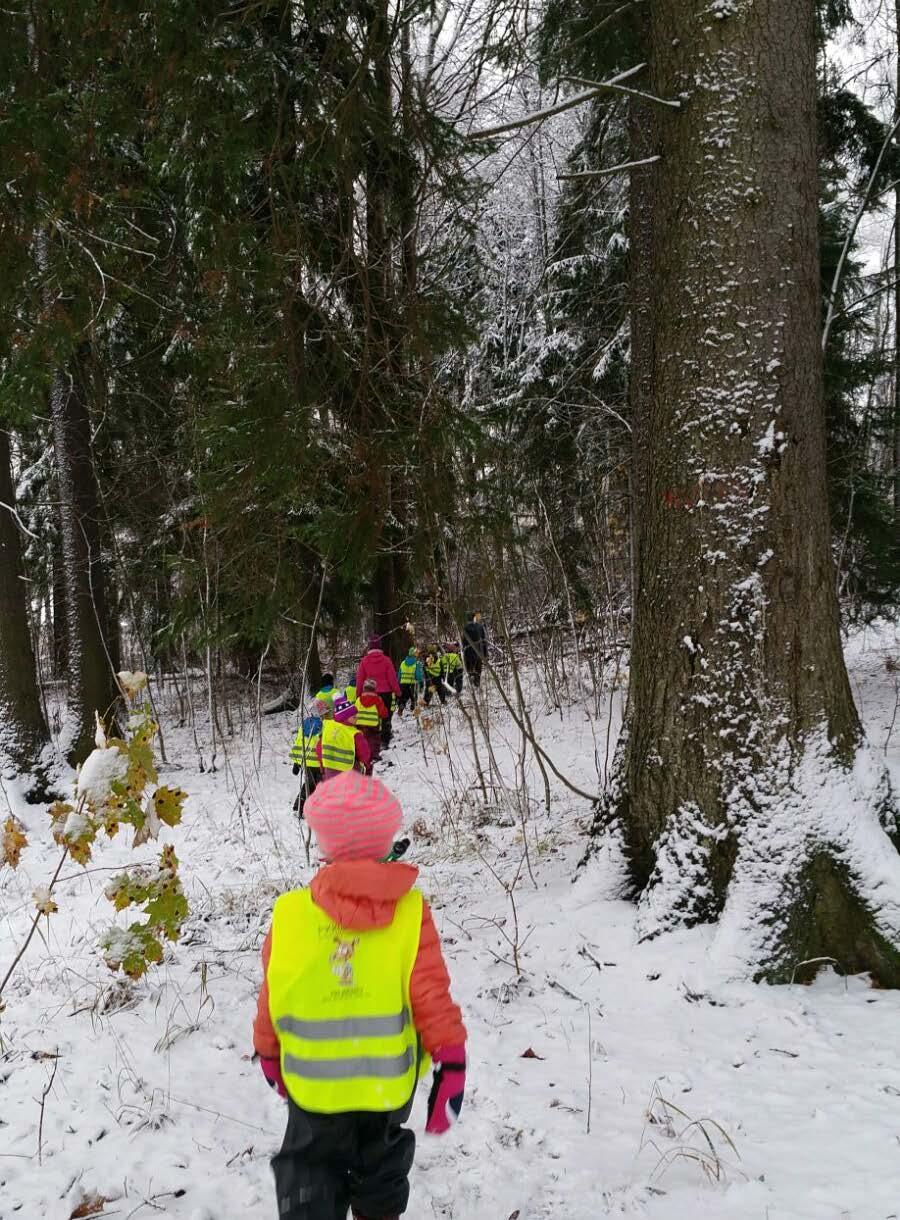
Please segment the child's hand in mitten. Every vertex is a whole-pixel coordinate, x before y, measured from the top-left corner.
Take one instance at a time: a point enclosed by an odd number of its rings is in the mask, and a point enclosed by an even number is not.
[[[282,1098],[287,1098],[287,1092],[284,1083],[278,1058],[260,1056],[259,1061],[262,1072],[270,1087],[275,1089]]]
[[[459,1117],[464,1097],[466,1065],[464,1046],[448,1046],[434,1053],[435,1071],[427,1108],[426,1133],[444,1134]]]

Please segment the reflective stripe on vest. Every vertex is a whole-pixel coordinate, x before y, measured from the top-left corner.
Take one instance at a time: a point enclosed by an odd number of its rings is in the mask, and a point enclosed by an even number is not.
[[[316,752],[316,746],[320,738],[320,734],[316,734],[308,738],[304,737],[304,732],[301,725],[290,752],[290,760],[297,765],[305,765],[309,769],[319,769],[320,766]]]
[[[322,732],[322,765],[333,770],[344,771],[352,770],[356,762],[355,737],[358,731],[355,727],[330,720],[324,720]]]
[[[376,705],[364,707],[359,699],[355,705],[357,708],[357,714],[356,723],[358,727],[377,727],[380,723],[380,716]]]
[[[390,926],[367,930],[343,929],[313,902],[309,889],[287,893],[276,901],[272,927],[272,948],[267,970],[270,1014],[280,1042],[282,1073],[288,1092],[297,1105],[312,1112],[333,1113],[352,1111],[386,1112],[404,1107],[428,1064],[421,1057],[411,1011],[409,984],[418,951],[422,917],[422,895],[413,890],[399,900]]]
[[[428,675],[432,677],[440,676],[442,669],[440,661],[436,661],[430,664],[426,663],[425,670]]]
[[[418,664],[417,660],[410,661],[405,659],[400,666],[400,683],[408,685],[416,682],[416,672]]]

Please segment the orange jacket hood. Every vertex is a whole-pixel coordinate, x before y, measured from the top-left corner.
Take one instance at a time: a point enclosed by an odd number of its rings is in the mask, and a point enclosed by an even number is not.
[[[312,879],[310,889],[313,901],[343,928],[358,930],[367,930],[389,926],[393,920],[397,901],[411,890],[418,878],[418,868],[399,862],[384,863],[373,861],[348,861],[325,865]]]

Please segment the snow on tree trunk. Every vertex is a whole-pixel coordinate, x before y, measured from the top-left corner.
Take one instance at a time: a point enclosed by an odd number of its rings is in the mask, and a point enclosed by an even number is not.
[[[6,429],[0,429],[0,768],[12,770],[12,778],[18,778],[30,800],[42,801],[47,794],[51,755],[48,730],[42,709],[28,620],[27,596],[29,586],[25,583],[20,534],[15,515],[15,502],[10,460],[10,437]]]
[[[100,535],[100,508],[91,452],[90,422],[84,397],[85,351],[78,352],[73,360],[71,375],[57,374],[50,393],[60,502],[59,507],[63,566],[65,578],[68,646],[66,750],[71,763],[82,761],[94,747],[95,711],[104,716],[114,708],[118,694],[104,635],[108,623]]]
[[[659,109],[653,122],[662,159],[652,171],[650,346],[635,336],[650,365],[649,391],[635,394],[636,581],[630,699],[607,817],[620,826],[639,899],[640,930],[649,937],[682,923],[719,920],[713,953],[731,970],[788,980],[799,961],[830,955],[847,971],[867,969],[900,986],[900,858],[886,831],[896,836],[899,823],[886,775],[863,739],[842,656],[827,509],[818,253],[814,0],[656,0],[652,7],[652,93],[683,102],[680,111]]]

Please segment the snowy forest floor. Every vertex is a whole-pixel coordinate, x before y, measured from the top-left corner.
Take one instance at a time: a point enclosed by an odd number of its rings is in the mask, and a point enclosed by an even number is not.
[[[827,971],[814,985],[775,988],[725,981],[707,963],[708,928],[637,945],[632,906],[606,898],[616,881],[614,861],[596,860],[573,884],[590,806],[552,778],[552,812],[544,811],[543,782],[529,754],[528,862],[515,798],[520,737],[496,694],[488,699],[491,743],[507,785],[486,806],[474,777],[471,738],[461,708],[449,707],[424,730],[408,717],[400,723],[382,777],[401,797],[422,888],[432,903],[470,1035],[470,1072],[462,1122],[443,1140],[423,1136],[425,1089],[421,1089],[412,1121],[419,1138],[409,1215],[414,1220],[586,1220],[602,1215],[687,1220],[703,1217],[742,1220],[889,1220],[900,1215],[900,996]],[[72,864],[56,896],[59,906],[7,988],[0,1039],[0,1219],[88,1215],[189,1220],[265,1220],[276,1215],[269,1159],[281,1139],[284,1109],[251,1060],[250,1030],[259,980],[259,950],[276,893],[311,876],[291,802],[296,791],[287,756],[297,717],[267,716],[261,745],[248,726],[227,742],[228,764],[201,774],[189,729],[164,724],[172,768],[160,776],[191,793],[184,823],[168,835],[176,846],[193,909],[183,939],[145,980],[133,985],[109,973],[95,946],[112,912],[101,891],[113,869],[134,857],[123,844],[104,845],[85,874]],[[856,635],[847,651],[854,687],[869,733],[900,781],[899,673],[900,634],[892,627]],[[531,709],[537,736],[562,772],[578,786],[594,791],[607,749],[606,723],[575,699],[555,713],[536,699]],[[32,839],[18,871],[0,873],[0,967],[5,968],[28,929],[34,888],[47,882],[58,858],[43,810],[14,805]],[[620,693],[604,700],[618,723]],[[91,1199],[106,1200],[95,1214],[86,1210]]]

